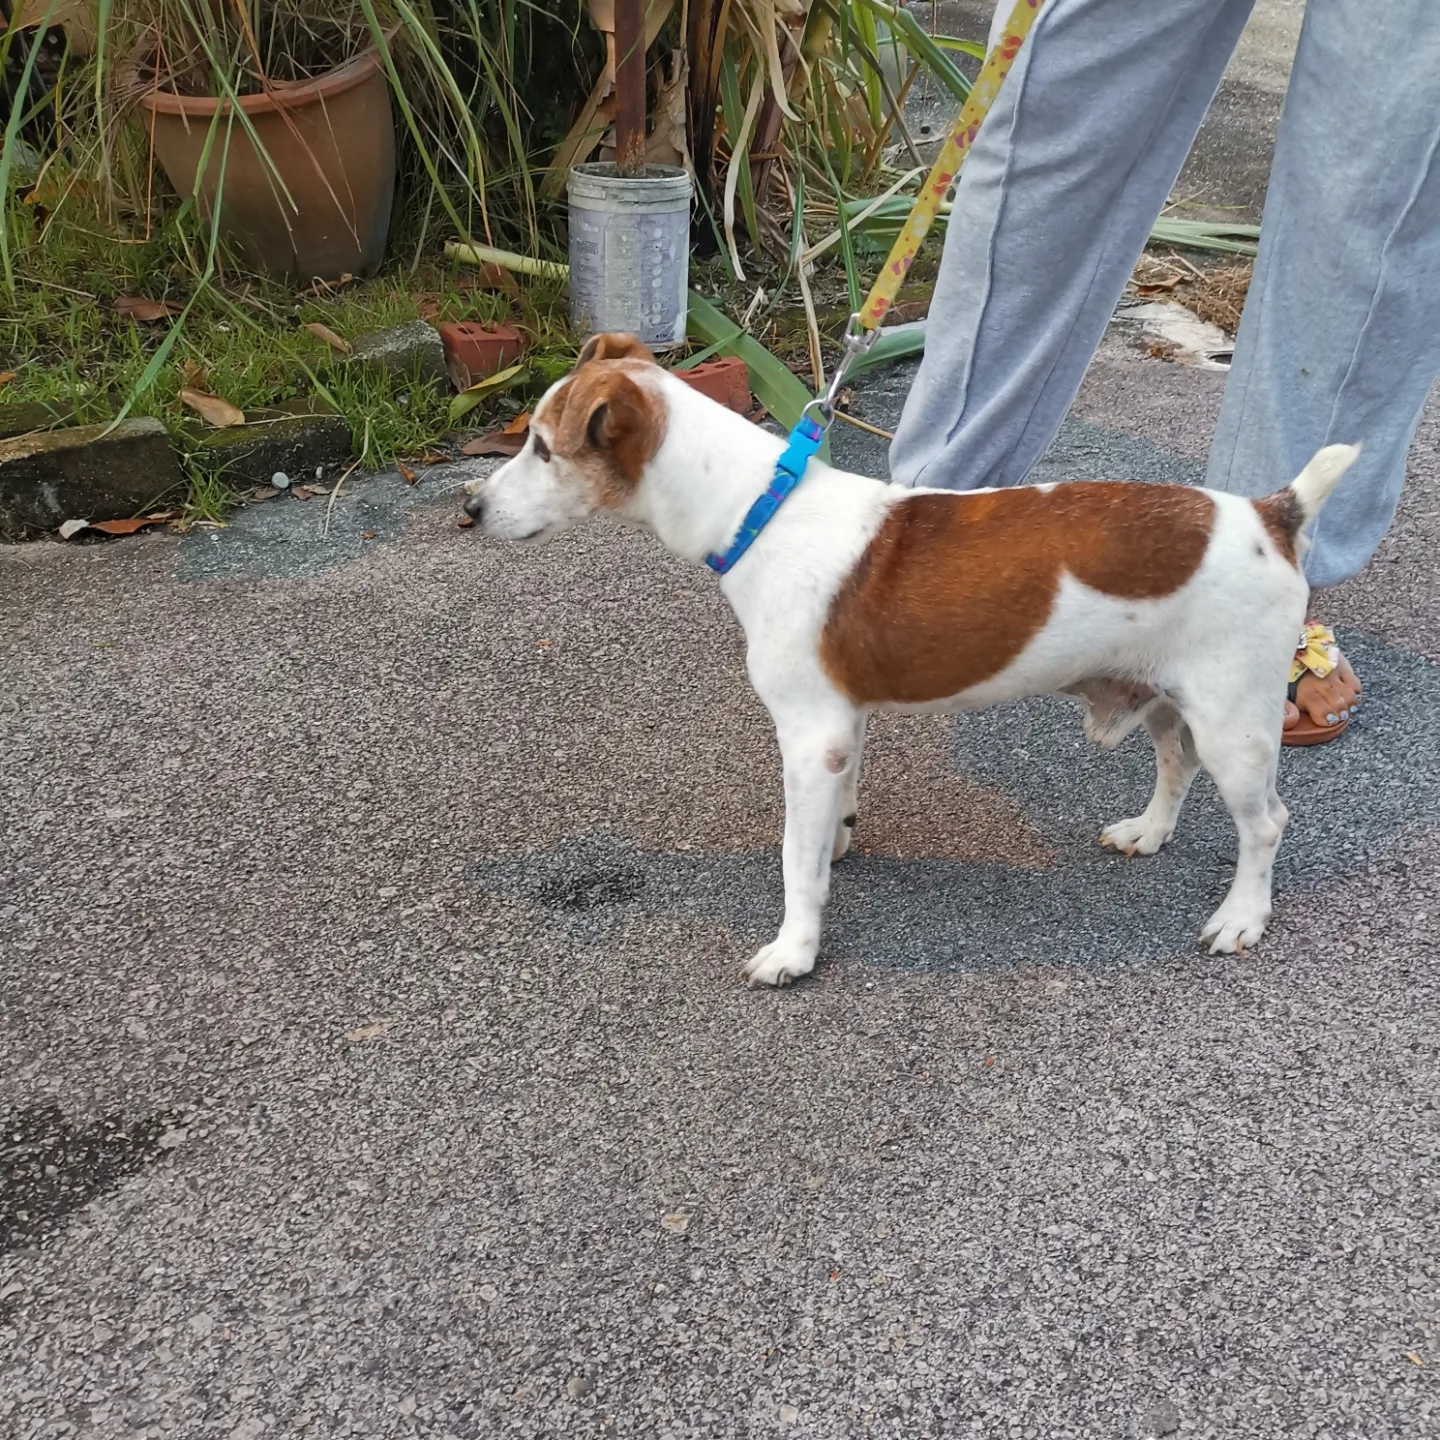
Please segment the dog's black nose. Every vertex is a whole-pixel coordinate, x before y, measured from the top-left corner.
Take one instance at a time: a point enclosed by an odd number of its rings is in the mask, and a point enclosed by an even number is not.
[[[465,513],[473,519],[479,520],[483,514],[484,502],[481,495],[476,494],[468,497],[465,501],[463,507]]]

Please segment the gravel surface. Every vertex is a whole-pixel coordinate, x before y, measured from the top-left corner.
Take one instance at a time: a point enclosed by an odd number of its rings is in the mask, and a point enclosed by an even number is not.
[[[1144,803],[1146,747],[1090,750],[1069,707],[1045,701],[966,718],[878,721],[854,853],[840,871],[816,978],[780,994],[745,991],[736,969],[778,916],[780,788],[774,741],[744,678],[738,633],[708,577],[603,523],[540,550],[506,548],[457,529],[456,472],[346,486],[324,537],[321,502],[268,501],[219,533],[0,551],[0,741],[0,1434],[8,1436],[431,1436],[1288,1437],[1418,1440],[1440,1433],[1437,1207],[1437,668],[1433,530],[1440,464],[1422,447],[1405,510],[1381,558],[1332,611],[1370,689],[1364,717],[1337,746],[1286,757],[1281,786],[1296,815],[1282,852],[1276,927],[1254,956],[1207,957],[1192,938],[1226,883],[1233,837],[1208,785],[1198,784],[1172,851],[1126,863],[1095,844],[1100,825]],[[1217,378],[1142,359],[1122,337],[1106,344],[1047,472],[1195,476]],[[866,386],[865,415],[885,424],[906,387],[903,372]]]

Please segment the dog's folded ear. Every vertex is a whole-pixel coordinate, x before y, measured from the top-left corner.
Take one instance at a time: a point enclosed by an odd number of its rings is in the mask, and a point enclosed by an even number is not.
[[[592,361],[601,360],[634,359],[656,364],[654,354],[633,335],[613,332],[597,334],[587,341],[580,352],[576,368],[580,368]]]
[[[612,461],[630,483],[638,481],[646,463],[655,455],[664,437],[665,423],[663,405],[639,383],[621,371],[602,375],[588,396],[589,409],[585,427],[586,440],[593,449]]]

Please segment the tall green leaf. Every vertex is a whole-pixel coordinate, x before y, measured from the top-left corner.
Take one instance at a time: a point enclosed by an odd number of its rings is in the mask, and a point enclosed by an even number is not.
[[[693,337],[718,347],[722,353],[737,356],[745,361],[752,390],[773,417],[789,430],[797,423],[806,405],[814,398],[806,387],[780,360],[751,337],[710,302],[692,290],[688,301],[688,330]]]

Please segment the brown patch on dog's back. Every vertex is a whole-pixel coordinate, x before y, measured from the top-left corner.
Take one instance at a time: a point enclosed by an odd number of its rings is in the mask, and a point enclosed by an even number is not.
[[[953,696],[992,677],[1016,659],[1049,618],[1064,573],[1107,596],[1138,601],[1162,598],[1181,588],[1197,570],[1209,543],[1214,521],[1214,500],[1204,492],[1183,487],[1075,482],[1046,493],[1033,486],[970,494],[915,494],[899,499],[834,599],[821,640],[821,661],[836,687],[859,704],[925,703]]]
[[[646,370],[654,370],[653,361],[642,362],[632,358],[594,361],[581,366],[546,396],[531,423],[547,430],[550,452],[572,463],[595,487],[600,506],[620,506],[630,497],[646,465],[657,452],[666,434],[667,414],[663,399],[647,382]]]
[[[1293,489],[1288,488],[1252,502],[1264,528],[1280,554],[1287,562],[1298,568],[1297,538],[1305,522],[1303,506]]]

